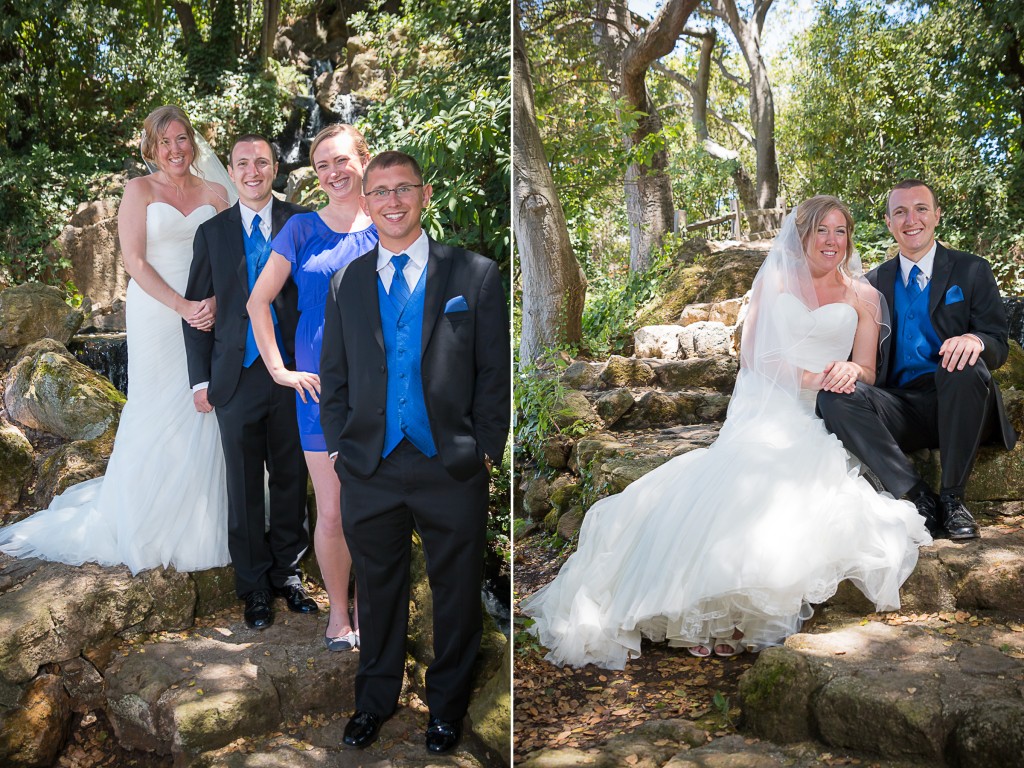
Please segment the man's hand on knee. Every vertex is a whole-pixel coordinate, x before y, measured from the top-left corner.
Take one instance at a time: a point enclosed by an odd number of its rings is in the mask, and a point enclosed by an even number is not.
[[[983,350],[983,345],[979,338],[971,333],[947,338],[940,347],[941,365],[946,371],[963,370],[967,365],[974,366]]]

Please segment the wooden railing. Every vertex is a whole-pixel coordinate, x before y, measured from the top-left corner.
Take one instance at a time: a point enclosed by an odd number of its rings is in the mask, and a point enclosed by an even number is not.
[[[768,216],[775,224],[771,227],[764,227],[760,226],[756,229],[748,227],[748,233],[744,235],[742,226],[744,218],[748,218],[736,198],[731,202],[732,212],[725,215],[695,222],[691,224],[687,223],[686,212],[677,210],[675,214],[674,229],[675,234],[688,233],[731,222],[730,238],[737,240],[744,238],[772,236],[776,233],[782,218],[788,211],[784,197],[779,197],[777,208],[759,209],[753,212],[758,221],[759,226]]]

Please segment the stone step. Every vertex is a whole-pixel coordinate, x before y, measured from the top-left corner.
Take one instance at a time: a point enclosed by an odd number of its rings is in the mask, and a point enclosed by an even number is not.
[[[239,738],[259,736],[279,729],[285,722],[352,711],[354,703],[352,681],[359,661],[356,653],[327,653],[321,641],[326,619],[318,616],[289,614],[278,606],[275,623],[265,631],[255,632],[239,621],[209,626],[128,648],[105,671],[107,709],[119,743],[131,749],[174,755],[176,763],[189,764],[194,755],[223,747]]]
[[[577,361],[568,366],[560,378],[561,384],[571,389],[592,392],[599,392],[623,388],[641,389],[650,388],[671,391],[687,390],[692,388],[711,389],[728,394],[732,390],[738,369],[737,357],[726,354],[715,354],[708,356],[676,360],[613,356],[606,361]]]
[[[1024,617],[990,612],[964,612],[915,615],[888,614],[865,619],[857,613],[826,612],[807,632],[789,637],[784,646],[765,650],[740,680],[740,695],[745,727],[758,736],[780,744],[814,739],[835,748],[861,750],[891,759],[917,759],[929,765],[974,768],[1021,765],[1024,740]]]

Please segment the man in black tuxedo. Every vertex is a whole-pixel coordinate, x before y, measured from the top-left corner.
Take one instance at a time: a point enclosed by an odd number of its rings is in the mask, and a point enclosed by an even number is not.
[[[965,487],[981,442],[997,435],[1008,451],[1017,440],[990,372],[1003,364],[1008,356],[1008,323],[990,264],[978,256],[946,248],[934,239],[941,212],[931,187],[913,178],[896,185],[889,195],[885,220],[899,247],[899,254],[868,274],[868,280],[883,294],[892,315],[892,332],[882,344],[876,387],[858,382],[853,395],[820,391],[817,406],[827,426],[881,481],[894,498],[905,496],[914,502],[933,535],[947,535],[953,539],[977,538],[979,529],[963,502]],[[939,447],[941,462],[941,488],[938,497],[928,486],[903,452]]]
[[[345,728],[344,743],[361,748],[375,740],[381,724],[396,708],[403,680],[408,614],[411,536],[415,527],[422,540],[433,597],[434,659],[425,676],[430,713],[425,746],[432,753],[445,753],[457,744],[470,695],[472,669],[482,633],[481,585],[488,502],[488,467],[503,454],[510,419],[510,347],[505,295],[495,261],[427,238],[419,219],[432,194],[414,158],[399,152],[384,152],[368,163],[363,180],[363,204],[379,232],[379,246],[335,274],[327,301],[321,369],[321,418],[328,448],[341,481],[344,531],[352,553],[359,595],[360,663],[356,679],[356,712]]]
[[[214,333],[201,333],[183,323],[189,374],[197,411],[216,410],[225,457],[228,498],[229,549],[235,571],[237,595],[245,600],[244,618],[250,627],[263,630],[273,622],[271,593],[284,597],[290,610],[305,613],[317,612],[317,604],[302,590],[299,563],[309,544],[306,504],[307,471],[300,447],[293,390],[275,385],[258,354],[246,308],[249,293],[270,252],[270,241],[290,216],[305,209],[273,198],[271,185],[278,169],[273,148],[264,137],[246,134],[233,145],[228,170],[240,197],[238,203],[199,226],[194,242],[194,255],[185,296],[196,300],[215,296],[217,309]],[[297,289],[290,279],[274,303],[279,343],[286,360],[291,356],[297,318]],[[266,531],[265,467],[269,474],[270,526]]]

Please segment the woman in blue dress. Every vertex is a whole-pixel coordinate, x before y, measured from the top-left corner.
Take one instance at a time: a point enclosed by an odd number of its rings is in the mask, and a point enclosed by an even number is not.
[[[358,629],[350,616],[348,593],[351,559],[341,525],[340,484],[326,449],[319,413],[319,369],[326,299],[332,274],[377,245],[377,231],[360,205],[363,170],[371,158],[364,136],[349,124],[334,124],[321,131],[311,144],[310,160],[329,203],[319,211],[291,216],[272,243],[272,253],[252,292],[247,307],[260,353],[276,383],[296,389],[300,438],[316,498],[317,518],[314,533],[314,547],[330,603],[330,617],[324,641],[329,650],[348,650],[358,646]],[[294,371],[282,359],[275,340],[270,304],[290,275],[298,286],[300,315],[296,331]]]

